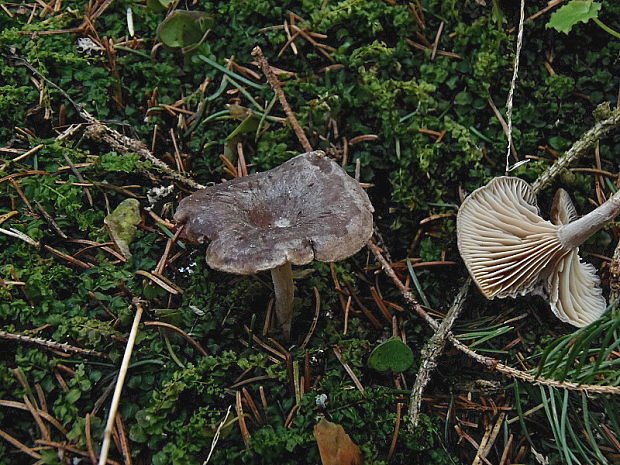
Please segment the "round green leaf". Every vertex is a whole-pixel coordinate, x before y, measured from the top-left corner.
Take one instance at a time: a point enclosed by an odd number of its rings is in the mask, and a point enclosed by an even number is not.
[[[413,351],[404,343],[400,339],[393,337],[382,343],[374,349],[369,358],[368,365],[372,368],[378,371],[385,371],[390,370],[394,372],[401,372],[410,367],[413,362]]]
[[[198,42],[212,23],[212,19],[204,12],[177,10],[164,19],[157,29],[157,36],[159,41],[171,48],[185,48]]]

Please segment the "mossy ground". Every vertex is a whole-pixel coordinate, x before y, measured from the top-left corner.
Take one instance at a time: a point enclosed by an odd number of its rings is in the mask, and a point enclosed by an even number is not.
[[[134,464],[198,464],[206,460],[215,430],[243,388],[259,407],[261,422],[243,405],[251,438],[246,448],[237,421],[225,428],[209,463],[299,464],[320,462],[311,430],[319,413],[342,425],[362,449],[367,464],[470,463],[476,450],[461,432],[480,442],[487,425],[503,410],[512,418],[538,404],[545,407],[520,422],[506,423],[488,458],[496,464],[509,440],[508,460],[535,464],[532,448],[557,463],[570,462],[613,463],[619,457],[617,401],[583,403],[581,397],[516,385],[447,349],[426,395],[422,425],[409,433],[402,407],[400,433],[390,456],[390,448],[404,391],[414,382],[422,346],[432,333],[405,305],[366,250],[333,268],[344,292],[355,295],[344,335],[343,293],[336,290],[331,267],[319,262],[305,268],[297,283],[296,317],[289,365],[251,339],[260,336],[271,292],[268,276],[238,277],[211,271],[204,262],[204,248],[174,246],[164,275],[184,292],[175,296],[135,271],[154,271],[170,234],[145,208],[170,221],[178,200],[189,192],[136,155],[114,153],[110,147],[83,136],[83,128],[61,141],[57,136],[71,124],[84,122],[53,82],[100,121],[130,137],[154,147],[154,154],[176,169],[179,161],[202,185],[228,177],[219,154],[234,155],[239,141],[252,171],[271,169],[302,150],[290,126],[266,117],[258,128],[229,137],[240,124],[233,110],[239,106],[284,117],[269,85],[249,86],[238,75],[258,83],[243,67],[261,75],[249,52],[259,44],[272,65],[291,73],[280,75],[286,95],[315,149],[323,149],[354,175],[356,164],[376,209],[376,222],[394,259],[456,262],[415,271],[430,308],[445,313],[466,274],[456,249],[454,215],[461,190],[468,192],[504,171],[506,136],[488,101],[503,109],[510,81],[518,17],[517,2],[422,0],[423,26],[407,2],[371,0],[315,1],[187,1],[177,7],[207,12],[215,21],[204,42],[188,54],[158,46],[155,32],[167,12],[154,12],[141,1],[116,0],[94,19],[89,33],[97,47],[85,50],[76,43],[88,33],[45,33],[81,26],[86,2],[65,0],[58,11],[44,11],[39,4],[6,4],[0,18],[0,228],[20,230],[43,246],[39,248],[0,233],[0,323],[4,331],[39,337],[104,352],[109,360],[62,354],[37,346],[0,340],[0,400],[22,402],[25,395],[58,420],[66,434],[51,426],[49,439],[87,452],[90,438],[98,448],[113,386],[133,314],[132,298],[141,297],[148,311],[143,321],[169,323],[186,332],[208,352],[205,357],[176,333],[146,324],[141,327],[120,409]],[[545,15],[527,23],[514,102],[514,142],[519,158],[536,157],[512,173],[532,181],[594,122],[591,111],[602,102],[616,105],[620,80],[620,43],[592,23],[578,25],[568,36],[545,28]],[[487,302],[473,292],[456,332],[512,365],[534,367],[543,350],[573,330],[556,322],[540,298]],[[391,305],[417,361],[399,378],[374,372],[365,364],[370,351],[393,331],[370,295],[373,285]],[[98,245],[111,241],[103,223],[106,215],[128,196],[139,198],[143,219],[125,263]],[[0,429],[32,448],[43,435],[29,412],[1,406]],[[588,172],[569,172],[557,184],[569,189],[580,212],[588,210],[595,195],[595,176]],[[620,140],[617,134],[600,142],[600,169],[613,173],[602,185],[608,191],[617,180]],[[602,256],[612,256],[618,230],[606,229],[584,248],[598,255],[587,258],[607,275]],[[33,463],[33,459],[5,440],[0,441],[0,464]],[[288,38],[282,24],[295,22],[328,48],[316,46],[301,36],[279,56]],[[297,404],[290,366],[310,369],[309,389]],[[566,423],[553,425],[552,398],[568,408],[558,418],[584,422],[569,436]],[[69,463],[58,445],[37,450],[47,464]],[[602,1],[605,23],[620,25],[620,4]],[[321,315],[308,346],[300,347],[314,316],[316,295],[320,297]],[[362,395],[333,352],[336,346],[365,389]],[[608,373],[595,373],[591,379],[618,383],[612,349]],[[169,193],[150,204],[146,194],[154,187],[173,185]],[[432,42],[441,23],[444,27],[435,57],[420,35]],[[85,268],[65,260],[44,245],[93,265]],[[229,78],[198,55],[230,68],[236,76]],[[527,1],[527,16],[547,6],[545,1]],[[377,329],[360,310],[364,304],[381,324]],[[132,13],[136,38],[128,38],[127,9]],[[42,148],[20,161],[10,161],[38,144]],[[540,205],[545,212],[554,190],[543,192]],[[581,162],[584,167],[597,166],[591,154]],[[612,333],[617,330],[617,316],[609,315]],[[326,394],[326,407],[316,404],[318,394]],[[502,322],[525,313],[525,317],[505,326]],[[25,60],[48,80],[33,73],[21,60]],[[67,159],[76,166],[84,180],[78,179]],[[123,461],[115,449],[111,458]]]

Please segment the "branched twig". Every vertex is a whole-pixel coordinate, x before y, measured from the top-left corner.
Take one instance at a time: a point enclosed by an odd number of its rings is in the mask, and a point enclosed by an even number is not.
[[[587,152],[595,143],[614,129],[620,126],[620,108],[613,109],[609,116],[605,119],[596,123],[593,127],[583,134],[581,138],[575,142],[567,152],[563,155],[540,176],[532,185],[534,193],[537,193],[549,185],[557,176],[571,164]]]
[[[61,93],[74,107],[82,119],[90,124],[85,133],[89,138],[96,140],[103,141],[120,154],[136,153],[146,160],[150,162],[161,171],[175,180],[195,189],[201,189],[205,187],[191,179],[173,170],[151,153],[142,142],[127,137],[112,129],[93,116],[80,105],[71,98],[66,91],[42,74],[26,60],[16,56],[10,57],[19,64],[26,67],[34,74]]]
[[[499,362],[495,359],[479,354],[458,340],[452,333],[448,331],[446,337],[453,345],[457,349],[476,361],[488,368],[493,369],[505,375],[530,383],[544,385],[556,388],[586,392],[592,394],[607,394],[620,395],[620,387],[614,386],[591,385],[572,383],[574,382],[563,382],[543,377],[538,377],[529,373],[510,367]],[[403,297],[414,311],[421,317],[436,331],[440,328],[440,324],[431,317],[417,301],[409,290],[398,277],[389,263],[383,256],[377,245],[371,240],[366,244],[381,264],[385,273],[391,278],[393,282],[400,291]]]
[[[421,352],[422,361],[413,387],[411,393],[408,411],[409,419],[409,429],[411,430],[418,425],[420,409],[423,391],[430,380],[430,378],[437,364],[437,359],[443,350],[446,339],[456,319],[460,314],[471,283],[471,278],[468,278],[466,282],[461,288],[450,309],[432,337],[425,345]]]
[[[81,116],[92,124],[85,130],[85,135],[93,140],[102,141],[107,144],[114,150],[122,154],[135,153],[139,154],[142,158],[150,162],[161,171],[175,180],[195,189],[202,189],[206,186],[200,184],[195,181],[172,169],[167,165],[152,154],[142,142],[130,138],[107,126],[93,117],[87,111]]]
[[[294,113],[289,105],[283,92],[280,83],[263,54],[261,49],[257,46],[252,50],[252,54],[257,60],[270,85],[276,94],[287,116],[289,121],[303,148],[307,152],[311,152],[313,149],[301,127]]]
[[[15,334],[0,330],[0,338],[10,340],[32,344],[42,345],[43,346],[54,350],[58,350],[64,352],[69,352],[89,356],[103,358],[109,358],[106,354],[92,350],[84,349],[66,344],[48,340],[26,336],[25,335]]]

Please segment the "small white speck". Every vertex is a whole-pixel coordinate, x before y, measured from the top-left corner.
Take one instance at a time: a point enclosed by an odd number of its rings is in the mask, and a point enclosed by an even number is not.
[[[189,308],[198,316],[204,316],[205,314],[205,312],[197,307],[193,305],[190,305]]]
[[[289,227],[291,223],[289,219],[287,218],[280,217],[274,222],[274,226],[280,228],[282,228]]]
[[[89,38],[85,37],[81,37],[83,38],[78,38],[77,43],[77,47],[81,53],[89,53],[95,51],[101,51],[104,49],[98,45]]]

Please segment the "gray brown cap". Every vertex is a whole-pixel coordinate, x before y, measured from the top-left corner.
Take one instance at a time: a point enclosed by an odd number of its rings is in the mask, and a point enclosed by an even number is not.
[[[552,211],[553,223],[541,218],[533,191],[525,181],[514,177],[499,177],[473,192],[463,203],[457,215],[458,246],[462,257],[473,279],[484,296],[489,299],[515,296],[541,292],[547,296],[553,311],[561,320],[580,327],[588,324],[602,315],[606,306],[594,268],[580,261],[577,247],[573,245],[572,235],[563,234],[565,228],[577,214],[565,191],[557,195]]]
[[[374,210],[367,195],[358,182],[349,176],[342,168],[319,151],[299,155],[271,170],[231,180],[199,191],[182,200],[175,214],[175,221],[185,224],[184,235],[191,241],[199,243],[210,241],[206,254],[207,263],[215,269],[238,274],[251,274],[289,263],[300,265],[316,260],[327,262],[339,261],[359,251],[372,235]]]

